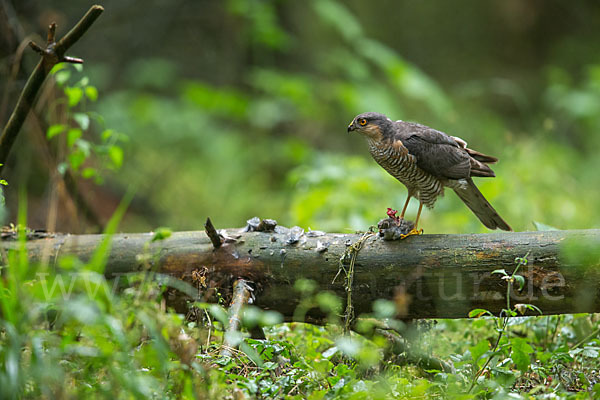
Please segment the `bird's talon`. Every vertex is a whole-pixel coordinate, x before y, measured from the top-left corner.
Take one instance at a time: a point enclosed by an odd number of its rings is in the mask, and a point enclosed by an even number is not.
[[[401,240],[406,238],[410,236],[416,235],[420,235],[423,233],[423,229],[418,230],[414,228],[411,231],[406,234],[401,234],[400,237]]]

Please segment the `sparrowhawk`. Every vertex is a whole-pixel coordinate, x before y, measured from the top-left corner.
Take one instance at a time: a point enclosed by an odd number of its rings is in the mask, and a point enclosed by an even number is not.
[[[445,187],[453,189],[459,197],[487,228],[492,229],[512,230],[484,197],[473,182],[472,177],[495,177],[494,173],[487,164],[496,163],[498,159],[468,148],[466,141],[420,124],[400,121],[393,121],[383,114],[372,112],[357,115],[348,127],[348,132],[355,131],[365,136],[368,142],[371,155],[380,166],[406,186],[408,190],[408,196],[399,218],[403,219],[411,197],[417,198],[420,203],[412,235],[418,233],[417,228],[423,205],[432,208],[438,197],[442,195]]]

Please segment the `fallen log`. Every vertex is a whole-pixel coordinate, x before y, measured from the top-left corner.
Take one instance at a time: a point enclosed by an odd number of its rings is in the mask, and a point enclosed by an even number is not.
[[[354,255],[352,299],[355,316],[372,311],[372,301],[382,298],[395,301],[400,318],[465,318],[471,309],[482,308],[497,314],[506,306],[507,281],[491,271],[504,268],[509,274],[516,268],[515,258],[527,255],[528,264],[520,267],[519,274],[525,278],[524,288],[511,292],[511,304],[528,303],[538,307],[546,314],[600,312],[600,260],[596,257],[566,257],[562,251],[564,243],[590,243],[600,249],[600,230],[555,231],[477,234],[421,235],[398,241],[384,241],[375,234],[366,238],[359,252]],[[223,243],[217,249],[205,232],[178,232],[161,241],[152,241],[153,233],[114,234],[106,263],[105,275],[110,278],[151,268],[156,271],[186,281],[203,293],[214,293],[216,288],[223,293],[231,293],[232,284],[239,278],[254,282],[256,299],[254,305],[279,312],[290,321],[303,296],[293,288],[298,279],[309,279],[315,282],[318,290],[332,292],[346,302],[345,273],[340,266],[348,267],[351,258],[348,251],[363,235],[314,232],[278,227],[273,232],[245,232],[233,229],[219,231]],[[33,261],[44,261],[54,265],[61,256],[74,255],[85,261],[89,260],[105,235],[56,235],[27,242],[28,258]],[[184,306],[185,295],[171,292],[169,300],[180,310]],[[311,309],[306,314],[307,320],[319,321],[324,315],[319,309]],[[18,247],[17,241],[1,240],[2,253]]]

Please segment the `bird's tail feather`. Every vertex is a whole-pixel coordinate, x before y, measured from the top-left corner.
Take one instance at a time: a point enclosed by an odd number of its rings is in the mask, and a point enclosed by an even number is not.
[[[459,197],[467,206],[480,220],[487,228],[492,229],[497,229],[497,228],[508,231],[512,231],[512,229],[502,218],[485,198],[476,186],[471,178],[466,179],[468,184],[453,188]]]

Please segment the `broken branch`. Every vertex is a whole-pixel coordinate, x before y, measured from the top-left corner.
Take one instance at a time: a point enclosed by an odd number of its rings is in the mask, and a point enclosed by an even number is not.
[[[217,249],[222,245],[222,241],[221,237],[217,231],[216,230],[210,219],[211,218],[207,218],[205,225],[205,231],[212,243],[214,248]]]
[[[30,76],[11,115],[9,120],[4,129],[0,138],[0,172],[6,163],[9,153],[34,102],[38,92],[48,74],[53,66],[61,62],[82,63],[83,60],[71,57],[65,57],[65,52],[78,41],[105,9],[98,5],[93,5],[76,25],[58,43],[54,43],[55,37],[56,24],[54,23],[49,26],[47,37],[47,45],[45,49],[38,45],[32,42],[29,43],[33,50],[41,54],[42,58]]]
[[[233,295],[229,312],[229,318],[227,330],[225,336],[224,346],[221,352],[221,355],[226,356],[231,356],[231,352],[230,349],[237,347],[241,338],[241,334],[240,332],[243,307],[251,302],[252,294],[252,289],[244,279],[239,279],[234,283],[233,290]]]

